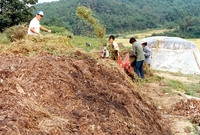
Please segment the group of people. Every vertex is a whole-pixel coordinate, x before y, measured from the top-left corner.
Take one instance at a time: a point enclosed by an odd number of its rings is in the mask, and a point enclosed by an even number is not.
[[[129,43],[132,44],[132,51],[131,55],[134,56],[135,56],[136,60],[136,64],[135,65],[134,70],[138,76],[140,78],[144,79],[144,72],[143,67],[144,59],[149,66],[150,66],[151,62],[151,51],[149,47],[147,46],[147,42],[145,41],[141,41],[141,43],[137,42],[135,38],[130,38]]]
[[[147,42],[145,41],[140,42],[140,43],[136,41],[136,39],[132,37],[131,39],[130,37],[129,43],[132,44],[132,51],[130,55],[136,58],[136,62],[134,66],[134,70],[138,76],[139,78],[143,78],[144,80],[144,75],[143,64],[145,60],[150,67],[151,59],[151,51],[149,47],[147,46]],[[112,34],[109,38],[109,43],[104,47],[103,52],[101,57],[104,58],[110,58],[114,60],[117,60],[117,58],[119,55],[119,47],[115,40],[115,38]]]
[[[130,38],[129,43],[132,44],[132,51],[131,55],[135,57],[136,59],[136,63],[134,67],[134,71],[135,71],[139,78],[144,78],[143,64],[144,60],[146,61],[149,66],[150,66],[151,60],[151,50],[148,48],[147,43],[146,41],[142,41],[141,43],[137,42],[135,38]],[[44,15],[43,11],[38,11],[36,14],[36,15],[31,21],[28,28],[28,34],[33,35],[37,35],[41,36],[40,31],[40,30],[45,31],[50,33],[52,31],[40,25],[40,21],[43,17]],[[109,42],[106,46],[103,51],[103,53],[101,57],[104,58],[109,57],[114,60],[117,60],[119,55],[119,47],[115,40],[115,36],[111,35],[109,38]]]

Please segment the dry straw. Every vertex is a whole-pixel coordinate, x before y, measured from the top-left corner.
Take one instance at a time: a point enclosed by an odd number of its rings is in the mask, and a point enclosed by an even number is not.
[[[40,53],[45,52],[52,54],[56,54],[61,55],[66,54],[72,50],[74,48],[71,42],[71,39],[63,36],[48,35],[42,36],[38,36],[26,35],[22,40],[18,40],[7,45],[1,46],[1,52],[12,53],[17,54],[32,55]]]

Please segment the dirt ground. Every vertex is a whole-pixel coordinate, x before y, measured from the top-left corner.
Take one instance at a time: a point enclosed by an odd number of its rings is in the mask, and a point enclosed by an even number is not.
[[[188,119],[193,119],[196,123],[200,122],[199,116],[200,108],[200,100],[196,99],[189,99],[181,93],[173,94],[163,92],[161,88],[168,87],[157,83],[146,83],[143,85],[134,84],[131,80],[118,65],[117,63],[110,60],[97,60],[90,56],[77,51],[70,56],[56,56],[45,53],[29,57],[17,54],[0,54],[0,134],[5,135],[73,135],[162,135],[186,135],[194,133],[192,124]]]
[[[164,92],[162,89],[169,87],[161,82],[155,83],[146,83],[142,88],[141,86],[140,91],[142,91],[144,95],[146,95],[151,98],[152,101],[157,108],[161,111],[162,119],[165,119],[167,124],[170,126],[170,129],[173,135],[199,135],[200,133],[199,127],[200,121],[200,98],[194,97],[193,97],[186,95],[182,92],[176,90],[172,90],[172,92],[168,93]],[[184,83],[199,83],[199,80],[194,80],[190,78],[184,77],[173,76],[172,74],[164,73],[156,73],[154,74],[167,79],[174,80],[178,80]],[[196,123],[197,127],[196,128],[198,129],[193,128],[195,127],[194,123]]]

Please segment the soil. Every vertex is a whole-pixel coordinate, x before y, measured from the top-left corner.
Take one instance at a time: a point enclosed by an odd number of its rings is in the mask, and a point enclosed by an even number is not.
[[[161,113],[162,119],[164,119],[169,126],[171,131],[173,135],[193,135],[197,134],[198,135],[198,131],[195,131],[194,127],[194,123],[200,123],[199,114],[200,109],[199,102],[200,104],[200,99],[187,96],[183,93],[176,91],[172,93],[166,93],[162,91],[163,88],[168,86],[160,83],[149,83],[144,85],[141,89],[141,90],[144,94],[145,95],[149,96],[154,104]],[[169,75],[170,74],[166,75],[169,76]]]
[[[5,135],[10,135],[14,134],[23,135],[84,135],[142,135],[182,135],[195,134],[193,126],[189,119],[196,123],[200,123],[200,100],[191,98],[190,99],[182,93],[165,93],[162,91],[163,87],[168,87],[158,82],[150,83],[146,83],[139,85],[133,82],[130,77],[126,75],[116,62],[108,59],[101,60],[77,51],[70,56],[57,56],[45,53],[33,56],[27,56],[16,54],[0,54],[0,61],[0,134]],[[146,78],[151,80],[151,77]]]

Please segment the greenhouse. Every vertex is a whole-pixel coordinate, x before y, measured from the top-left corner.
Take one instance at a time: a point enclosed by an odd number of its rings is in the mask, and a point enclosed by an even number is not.
[[[155,36],[153,37],[149,37],[143,39],[139,42],[146,41],[149,48],[151,49],[152,53],[152,57],[151,68],[157,70],[167,71],[172,72],[179,72],[185,74],[200,74],[200,54],[198,48],[194,43],[184,39],[177,37],[156,36]]]

